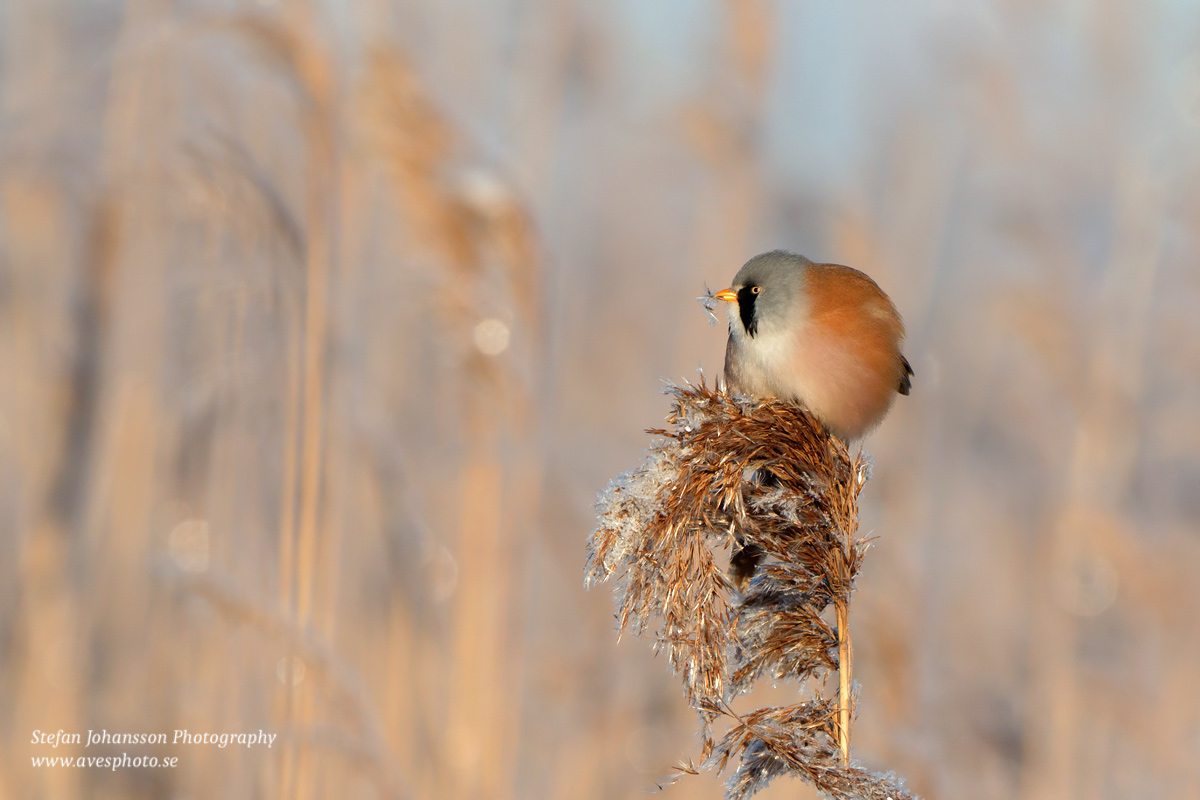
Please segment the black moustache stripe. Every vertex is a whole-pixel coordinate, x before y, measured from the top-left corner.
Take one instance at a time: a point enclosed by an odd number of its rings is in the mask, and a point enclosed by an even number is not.
[[[738,291],[738,302],[740,318],[747,333],[752,337],[756,335],[757,329],[757,322],[755,304],[758,295],[753,291],[755,287],[751,286],[745,286]]]

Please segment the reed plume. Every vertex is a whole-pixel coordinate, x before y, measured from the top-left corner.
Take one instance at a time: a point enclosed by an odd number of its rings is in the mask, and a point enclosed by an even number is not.
[[[665,650],[701,720],[703,766],[722,772],[733,761],[739,762],[726,783],[726,798],[736,800],[752,795],[779,774],[796,774],[834,798],[912,798],[895,777],[873,774],[849,759],[849,726],[852,713],[848,617],[850,596],[868,542],[857,538],[857,497],[868,477],[870,463],[823,429],[805,408],[777,401],[754,401],[710,388],[701,383],[669,388],[674,399],[667,430],[649,431],[659,437],[641,467],[616,477],[598,498],[599,526],[590,540],[586,576],[588,586],[617,576],[618,628],[645,635],[652,625],[656,649]],[[764,676],[774,680],[791,678],[805,688],[809,697],[798,704],[737,713],[731,703]],[[819,688],[831,673],[839,672],[837,697],[824,697]],[[733,549],[729,574],[719,564],[718,549]],[[717,738],[712,727],[722,717],[730,726]],[[836,628],[822,616],[831,605],[836,610]]]

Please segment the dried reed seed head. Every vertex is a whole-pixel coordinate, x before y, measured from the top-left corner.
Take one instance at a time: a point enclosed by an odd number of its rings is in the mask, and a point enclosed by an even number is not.
[[[704,765],[721,771],[731,760],[740,755],[740,764],[726,781],[726,800],[743,800],[766,786],[773,777],[784,774],[798,775],[817,787],[824,795],[842,800],[914,800],[915,796],[908,792],[894,775],[872,773],[856,765],[844,764],[834,741],[826,733],[835,720],[837,709],[833,700],[817,698],[810,702],[784,707],[763,708],[741,716],[716,745]]]
[[[799,774],[834,797],[909,797],[899,785],[842,762],[838,752],[838,720],[832,702],[818,695],[800,705],[736,715],[729,704],[735,695],[749,690],[759,677],[817,679],[838,667],[838,636],[821,613],[833,603],[848,603],[865,545],[852,539],[857,526],[857,499],[870,470],[862,456],[851,458],[844,443],[827,432],[805,408],[777,401],[754,401],[713,390],[702,383],[668,388],[674,400],[666,429],[649,431],[658,437],[642,467],[616,477],[598,498],[599,527],[590,539],[586,579],[588,585],[617,576],[618,627],[644,634],[654,619],[656,648],[666,648],[672,668],[681,676],[690,703],[700,713],[706,765],[721,770],[735,757],[742,761],[727,785],[727,798],[745,798],[782,772]],[[751,557],[733,560],[734,581],[719,568],[715,554],[717,547],[735,548]],[[718,742],[712,739],[711,723],[723,715],[734,722]],[[735,574],[748,564],[751,574]]]

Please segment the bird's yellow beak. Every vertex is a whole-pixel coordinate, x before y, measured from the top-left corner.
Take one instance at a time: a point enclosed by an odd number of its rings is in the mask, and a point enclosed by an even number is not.
[[[727,289],[716,293],[713,296],[718,299],[728,302],[737,302],[737,293],[731,289]]]

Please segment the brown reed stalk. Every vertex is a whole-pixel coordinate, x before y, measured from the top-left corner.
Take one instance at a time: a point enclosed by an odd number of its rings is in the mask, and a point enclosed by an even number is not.
[[[205,18],[196,30],[208,28],[233,34],[250,46],[251,52],[287,78],[299,101],[306,174],[304,198],[303,289],[300,307],[294,312],[299,344],[289,341],[289,390],[284,449],[285,483],[282,494],[280,569],[282,577],[281,595],[300,627],[310,627],[318,618],[323,576],[332,583],[337,561],[328,554],[335,547],[321,501],[326,481],[329,368],[326,361],[330,324],[330,287],[336,259],[339,152],[337,122],[338,103],[337,84],[331,56],[313,35],[315,26],[307,9],[298,5],[282,20],[256,15]],[[311,795],[312,765],[308,748],[288,741],[282,751],[279,797],[293,800]],[[287,653],[287,694],[282,707],[289,724],[303,730],[310,726],[316,710],[312,689],[292,680],[293,654]]]
[[[741,762],[725,784],[728,800],[747,798],[779,774],[799,774],[824,794],[837,798],[912,798],[895,777],[872,774],[849,759],[849,735],[853,707],[848,619],[850,598],[867,542],[853,538],[857,528],[857,498],[868,476],[868,462],[826,431],[803,407],[775,401],[753,401],[708,388],[701,383],[670,388],[674,401],[667,430],[649,431],[663,438],[652,446],[644,466],[615,478],[598,499],[599,527],[590,540],[586,579],[589,585],[618,575],[618,626],[645,635],[654,618],[656,649],[666,649],[672,669],[682,677],[689,702],[701,716],[703,765],[721,772],[733,760]],[[731,704],[764,676],[811,685],[809,697],[799,704],[738,713]],[[838,699],[823,697],[818,687],[833,670],[839,670]],[[732,577],[719,568],[716,549],[737,548]],[[838,631],[832,630],[821,615],[832,604],[837,612]],[[711,729],[719,717],[731,724],[718,740]]]
[[[850,760],[850,751],[852,663],[850,651],[849,614],[848,604],[840,597],[835,603],[838,640],[838,670],[839,682],[838,705],[838,726],[839,746],[843,762],[848,764]]]
[[[226,620],[256,630],[266,638],[280,642],[286,651],[302,659],[313,680],[327,686],[335,701],[333,705],[352,722],[352,734],[330,737],[331,749],[339,750],[371,779],[380,796],[394,800],[407,800],[412,797],[412,789],[392,762],[375,703],[360,676],[313,626],[300,624],[290,609],[282,612],[238,586],[230,577],[211,570],[204,573],[189,572],[168,561],[162,561],[154,566],[154,576],[176,591],[205,600]],[[284,738],[301,738],[315,742],[318,738],[307,731],[286,732]]]
[[[454,374],[429,377],[443,396],[461,403],[457,426],[464,443],[459,475],[458,534],[452,546],[458,571],[451,622],[446,626],[450,642],[449,693],[445,707],[434,712],[444,725],[439,797],[507,797],[512,791],[518,757],[509,732],[515,728],[518,711],[507,686],[521,673],[522,643],[505,609],[521,583],[523,531],[533,525],[528,510],[538,507],[539,457],[527,444],[505,445],[504,441],[535,443],[536,344],[540,337],[540,284],[539,248],[530,213],[498,174],[470,154],[469,139],[443,112],[403,53],[394,47],[371,47],[356,93],[358,131],[373,157],[386,165],[385,175],[404,216],[404,235],[439,267],[425,294],[438,314],[429,320],[459,367]],[[500,356],[486,355],[479,346],[465,347],[480,321],[492,317],[502,320],[513,339]]]

